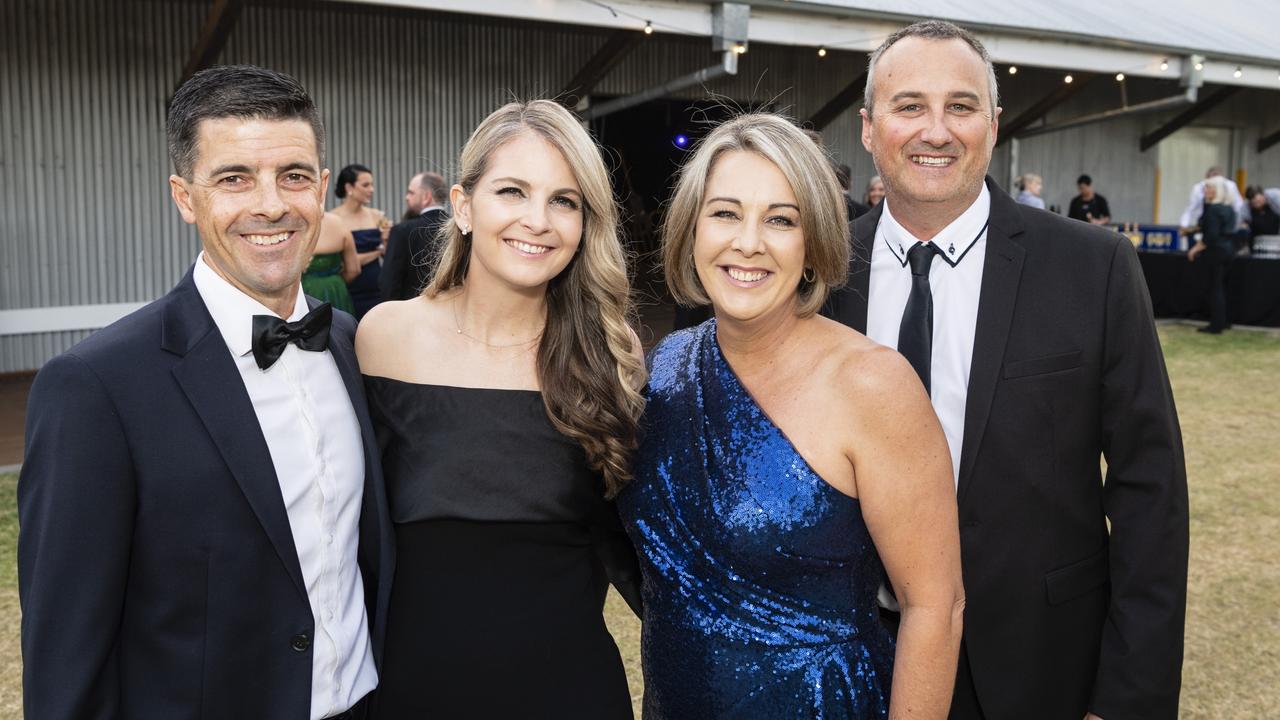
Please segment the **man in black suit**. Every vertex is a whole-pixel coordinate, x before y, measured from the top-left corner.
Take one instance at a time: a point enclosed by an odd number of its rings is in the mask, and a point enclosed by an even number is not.
[[[1018,204],[985,176],[997,134],[999,112],[995,74],[985,50],[972,35],[949,23],[929,20],[891,35],[870,59],[862,136],[888,189],[885,201],[852,225],[855,248],[850,283],[827,308],[833,317],[902,352],[920,375],[947,434],[956,476],[967,608],[952,718],[1063,720],[1176,717],[1180,684],[1188,546],[1187,492],[1180,429],[1142,274],[1132,244],[1113,232]]]
[[[83,341],[42,368],[29,395],[25,459],[18,487],[19,553],[25,716],[42,720],[220,718],[287,720],[363,717],[363,698],[375,687],[393,564],[392,529],[353,345],[354,319],[302,296],[299,279],[316,243],[329,171],[322,168],[324,135],[318,112],[303,87],[287,76],[252,66],[221,66],[198,73],[174,95],[168,118],[171,195],[183,219],[197,227],[203,249],[192,268],[169,294]]]
[[[417,297],[430,279],[435,267],[437,232],[448,218],[443,205],[449,191],[442,176],[431,172],[423,172],[411,178],[406,195],[407,218],[393,227],[390,234],[379,282],[382,300],[405,300]]]

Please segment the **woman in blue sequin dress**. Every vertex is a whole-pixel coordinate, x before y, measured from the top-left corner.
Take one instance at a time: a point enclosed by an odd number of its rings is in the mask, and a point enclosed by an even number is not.
[[[847,271],[848,239],[840,190],[821,150],[787,120],[776,115],[746,114],[715,129],[683,168],[664,228],[664,263],[672,293],[682,304],[711,303],[715,317],[700,326],[668,336],[653,352],[634,481],[619,497],[619,509],[642,562],[644,611],[642,639],[645,719],[818,718],[946,717],[955,672],[963,608],[956,509],[947,445],[920,382],[904,359],[848,328],[816,315],[830,287],[842,284]],[[876,596],[886,569],[904,613],[896,647],[879,620]]]

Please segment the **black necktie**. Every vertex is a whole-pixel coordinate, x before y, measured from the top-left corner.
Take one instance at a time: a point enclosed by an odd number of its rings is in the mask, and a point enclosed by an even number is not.
[[[932,338],[933,304],[929,280],[929,270],[937,249],[931,242],[917,242],[906,255],[912,273],[910,294],[901,320],[898,343],[898,350],[909,362],[919,376],[927,393],[931,386],[931,375],[930,371]]]
[[[293,343],[303,350],[319,352],[326,349],[332,317],[332,306],[324,302],[298,321],[287,322],[273,315],[253,315],[252,352],[258,366],[264,370],[272,366],[280,357],[289,343]]]

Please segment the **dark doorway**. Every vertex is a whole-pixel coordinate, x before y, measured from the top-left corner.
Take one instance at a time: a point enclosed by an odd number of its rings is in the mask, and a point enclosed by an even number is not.
[[[623,210],[623,228],[628,245],[636,258],[634,285],[641,297],[664,306],[666,312],[672,312],[672,304],[663,282],[658,252],[663,210],[673,191],[677,172],[696,143],[721,122],[741,113],[744,109],[724,102],[659,99],[591,121],[591,131],[608,152],[607,163],[612,169],[614,186]],[[686,319],[681,311],[676,327],[686,326],[704,314],[698,313]],[[609,98],[594,98],[598,102]]]

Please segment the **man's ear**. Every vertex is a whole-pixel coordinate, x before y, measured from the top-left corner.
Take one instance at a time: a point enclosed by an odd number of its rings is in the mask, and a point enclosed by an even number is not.
[[[184,221],[189,224],[196,224],[196,215],[191,203],[191,195],[185,179],[175,174],[168,177],[173,201]]]

